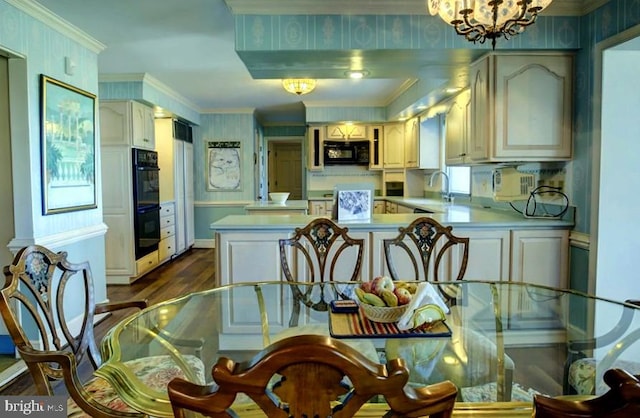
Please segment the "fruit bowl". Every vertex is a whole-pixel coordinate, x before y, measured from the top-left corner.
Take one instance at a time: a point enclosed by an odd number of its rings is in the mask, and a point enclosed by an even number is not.
[[[394,307],[384,307],[371,305],[364,303],[360,303],[363,312],[365,317],[374,322],[387,323],[397,322],[402,315],[406,312],[408,305],[402,305]]]
[[[275,203],[280,204],[284,204],[288,198],[290,194],[291,193],[285,192],[273,192],[268,194],[271,200]]]

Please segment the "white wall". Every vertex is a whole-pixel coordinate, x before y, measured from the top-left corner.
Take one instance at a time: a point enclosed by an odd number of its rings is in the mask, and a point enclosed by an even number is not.
[[[640,298],[640,287],[638,279],[638,265],[640,242],[640,222],[637,217],[640,207],[640,123],[629,116],[635,114],[629,109],[640,109],[640,91],[638,91],[637,70],[640,66],[640,51],[604,50],[602,72],[602,104],[598,231],[597,240],[596,295],[617,300],[624,300],[631,297]]]

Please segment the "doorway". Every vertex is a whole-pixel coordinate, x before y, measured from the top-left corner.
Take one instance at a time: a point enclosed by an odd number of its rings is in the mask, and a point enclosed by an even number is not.
[[[303,197],[303,172],[302,155],[303,149],[301,140],[268,140],[268,192],[290,192],[289,200],[301,200]]]

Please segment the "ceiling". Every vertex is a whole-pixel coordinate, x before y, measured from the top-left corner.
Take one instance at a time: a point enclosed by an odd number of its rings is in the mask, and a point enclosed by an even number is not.
[[[430,77],[436,87],[445,82],[484,50],[454,50],[446,54],[433,54],[428,58],[415,53],[392,51],[371,51],[362,57],[370,74],[365,80],[351,80],[344,77],[344,64],[350,59],[349,52],[326,54],[274,53],[268,57],[246,59],[251,71],[235,51],[233,14],[364,14],[427,14],[425,0],[229,0],[114,0],[36,0],[43,6],[104,44],[107,48],[97,56],[100,75],[148,74],[176,92],[201,113],[222,111],[255,109],[258,119],[265,125],[304,123],[304,106],[386,106],[418,78]],[[316,90],[306,96],[296,96],[282,90],[281,79],[296,75],[295,69],[308,68],[319,81]],[[556,0],[545,13],[580,14],[586,11],[585,0]],[[276,61],[280,65],[267,67],[264,63]],[[431,72],[424,73],[427,66]]]

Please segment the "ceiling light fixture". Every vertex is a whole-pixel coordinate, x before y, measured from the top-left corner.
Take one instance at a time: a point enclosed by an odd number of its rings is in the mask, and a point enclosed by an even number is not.
[[[316,85],[316,80],[312,79],[283,79],[282,82],[284,89],[288,92],[298,95],[303,95],[309,93],[315,89]]]
[[[350,70],[345,72],[345,75],[352,79],[361,79],[368,75],[368,72],[364,70]]]
[[[428,0],[428,8],[431,15],[438,15],[448,24],[454,27],[457,33],[473,43],[484,43],[487,39],[491,40],[492,48],[495,49],[496,39],[502,37],[508,39],[524,31],[525,27],[534,23],[539,12],[543,10],[550,4],[552,0]]]

